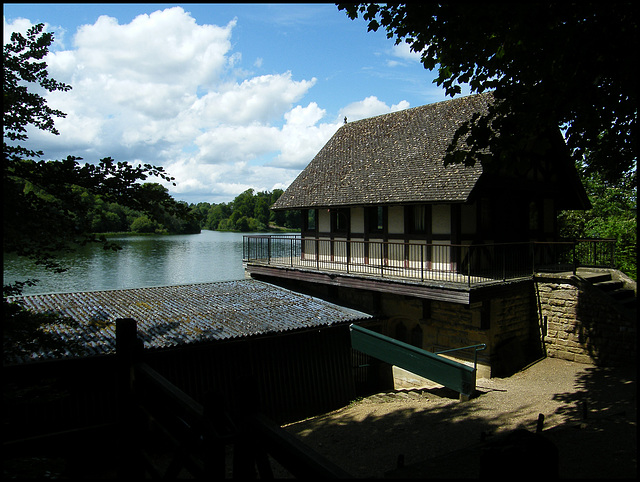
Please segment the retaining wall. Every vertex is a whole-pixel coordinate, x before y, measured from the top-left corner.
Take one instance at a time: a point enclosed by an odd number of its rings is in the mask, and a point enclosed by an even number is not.
[[[583,363],[594,363],[600,365],[617,365],[636,362],[637,338],[637,321],[618,306],[612,298],[580,277],[573,275],[537,275],[535,281],[539,311],[543,332],[544,347],[547,356]]]

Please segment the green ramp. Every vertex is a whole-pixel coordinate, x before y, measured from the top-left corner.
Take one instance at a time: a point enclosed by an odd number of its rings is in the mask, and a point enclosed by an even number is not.
[[[351,344],[353,348],[385,362],[402,368],[422,377],[440,384],[459,392],[461,396],[470,397],[475,389],[476,381],[476,369],[440,356],[356,325],[350,324],[350,330]]]

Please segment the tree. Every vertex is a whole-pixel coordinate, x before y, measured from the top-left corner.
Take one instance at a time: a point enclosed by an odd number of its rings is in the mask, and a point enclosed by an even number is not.
[[[30,28],[26,38],[16,32],[11,35],[11,43],[4,46],[3,53],[3,125],[3,141],[5,137],[12,141],[17,141],[21,142],[27,140],[27,126],[31,124],[42,130],[58,134],[54,124],[54,117],[66,117],[63,112],[50,108],[43,97],[28,90],[26,83],[36,83],[49,92],[70,90],[71,86],[50,79],[44,62],[35,62],[43,59],[48,52],[48,48],[53,41],[53,33],[42,33],[43,23]],[[41,156],[42,152],[34,151],[19,145],[8,145],[3,142],[5,156],[11,155],[14,160],[18,156],[32,157]]]
[[[72,87],[49,78],[44,59],[53,40],[53,34],[43,32],[43,25],[39,24],[29,29],[25,37],[18,33],[12,33],[11,42],[3,47],[3,249],[5,253],[12,252],[28,257],[53,270],[65,270],[55,259],[58,253],[89,242],[101,242],[105,248],[118,248],[114,244],[92,234],[90,210],[92,206],[81,198],[88,193],[99,197],[106,203],[112,202],[153,215],[157,213],[158,203],[168,211],[182,216],[184,210],[164,192],[154,192],[140,183],[151,175],[168,181],[174,181],[162,168],[147,164],[135,166],[106,157],[95,164],[78,164],[80,158],[72,156],[57,161],[40,161],[32,159],[43,156],[42,152],[24,147],[22,143],[28,139],[27,129],[30,125],[53,134],[58,134],[54,124],[54,117],[64,117],[64,113],[49,107],[42,96],[31,91],[42,88],[48,91],[67,91]]]
[[[270,203],[269,201],[270,197],[267,193],[259,192],[255,203],[253,216],[259,223],[263,225],[266,230],[269,227],[270,213]]]
[[[211,209],[211,205],[206,202],[198,202],[200,203],[190,205],[190,209],[198,224],[198,226],[203,227],[207,224],[206,223],[209,211]]]
[[[154,233],[158,227],[157,223],[153,222],[147,215],[143,215],[136,218],[132,223],[130,227],[132,232],[143,233]]]
[[[247,189],[247,190],[235,197],[232,203],[232,208],[233,212],[237,214],[238,218],[236,220],[241,216],[252,217],[254,214],[255,204],[254,189]]]
[[[226,219],[231,215],[231,209],[226,203],[222,203],[211,206],[207,216],[206,227],[211,230],[223,229],[219,227],[220,222]]]
[[[542,155],[547,147],[541,140],[549,129],[564,128],[567,144],[575,162],[586,162],[587,174],[598,172],[606,181],[614,181],[630,172],[635,177],[637,163],[637,64],[629,59],[629,53],[638,51],[636,8],[631,2],[425,2],[375,4],[371,3],[337,4],[352,20],[361,15],[372,32],[382,27],[399,44],[404,40],[414,52],[419,52],[425,69],[439,71],[435,82],[451,96],[461,92],[461,84],[468,84],[473,94],[491,90],[496,100],[487,115],[477,116],[459,129],[445,161],[472,165],[479,161],[488,170],[494,162],[503,166],[535,148]]]
[[[566,238],[604,238],[615,239],[615,257],[616,267],[637,281],[637,186],[628,178],[623,178],[620,182],[612,183],[605,181],[598,173],[587,174],[583,166],[579,166],[582,182],[593,206],[590,211],[563,211],[559,214],[558,221],[560,235]]]
[[[72,87],[49,78],[44,60],[53,41],[53,34],[43,32],[44,25],[40,24],[29,29],[25,36],[13,32],[10,43],[3,46],[3,163],[2,167],[3,225],[3,252],[25,256],[54,271],[65,271],[56,259],[59,251],[68,251],[88,242],[101,242],[105,248],[118,248],[103,237],[95,237],[91,228],[94,202],[85,202],[94,195],[106,203],[115,202],[119,205],[148,212],[151,217],[159,202],[170,212],[180,215],[185,210],[161,192],[153,192],[139,183],[151,176],[173,181],[162,169],[148,164],[135,166],[106,157],[95,164],[78,164],[79,158],[70,156],[63,160],[49,161],[33,160],[44,154],[24,146],[29,126],[58,135],[53,119],[66,114],[47,106],[46,99],[32,90],[43,89],[49,92],[67,91]],[[51,340],[46,327],[54,323],[72,323],[67,319],[56,315],[40,316],[29,313],[20,306],[10,302],[7,296],[21,293],[23,285],[33,285],[37,280],[26,280],[3,286],[3,357],[27,352],[33,347],[46,347]]]
[[[248,217],[243,215],[244,216],[239,217],[235,223],[234,225],[234,229],[241,232],[247,232],[250,230],[249,219]]]

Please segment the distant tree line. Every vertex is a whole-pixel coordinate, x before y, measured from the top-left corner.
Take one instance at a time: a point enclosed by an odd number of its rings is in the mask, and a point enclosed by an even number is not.
[[[155,206],[153,215],[117,203],[104,200],[101,196],[87,191],[79,192],[79,199],[85,205],[83,211],[87,218],[84,223],[94,233],[122,233],[193,234],[201,232],[201,229],[248,232],[282,230],[295,230],[300,228],[300,211],[272,212],[269,207],[284,193],[279,189],[255,193],[253,189],[248,189],[228,203],[212,204],[205,202],[188,204],[183,201],[174,201],[186,215],[176,216],[174,212],[169,212],[163,204]],[[169,190],[157,183],[144,183],[143,189],[152,206],[154,197],[166,199]]]
[[[144,183],[141,187],[142,194],[147,200],[148,206],[145,211],[135,209],[128,206],[104,199],[101,195],[90,192],[77,186],[72,187],[79,191],[76,197],[83,206],[80,212],[84,213],[85,218],[81,224],[87,226],[90,232],[97,233],[120,233],[124,232],[141,233],[174,234],[192,234],[199,233],[201,229],[196,217],[191,213],[187,203],[173,200],[168,193],[168,189],[157,183]],[[162,203],[155,203],[153,199],[164,199]]]
[[[197,220],[202,229],[212,230],[249,232],[283,230],[298,230],[301,226],[301,214],[299,210],[281,211],[271,211],[270,206],[285,192],[280,189],[275,189],[271,192],[267,191],[256,192],[252,189],[248,189],[240,194],[232,201],[228,203],[212,204],[205,202],[190,205],[191,213]]]

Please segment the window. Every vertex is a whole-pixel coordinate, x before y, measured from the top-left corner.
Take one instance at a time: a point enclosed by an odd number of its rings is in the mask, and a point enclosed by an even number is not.
[[[413,205],[412,208],[412,224],[411,228],[413,233],[426,233],[426,205]]]
[[[307,229],[310,231],[315,231],[316,229],[316,210],[314,209],[310,209],[308,210],[307,221]]]
[[[382,233],[384,229],[384,210],[383,206],[379,206],[375,207],[369,208],[369,232],[378,233]]]
[[[335,211],[335,232],[347,232],[349,227],[349,209],[339,209]]]

